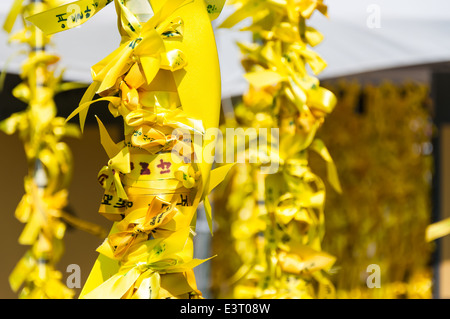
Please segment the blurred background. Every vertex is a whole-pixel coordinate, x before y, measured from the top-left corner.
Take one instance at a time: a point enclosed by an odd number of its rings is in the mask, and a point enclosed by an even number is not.
[[[450,154],[450,2],[443,0],[418,1],[414,0],[327,0],[328,18],[314,14],[309,23],[324,35],[325,39],[315,49],[329,65],[318,77],[324,85],[338,96],[338,104],[319,132],[334,159],[341,179],[343,195],[327,192],[326,211],[326,233],[324,249],[337,257],[335,283],[340,297],[365,298],[450,298],[450,235],[426,245],[423,239],[427,224],[450,217]],[[112,117],[105,104],[96,106],[89,114],[83,138],[66,140],[74,156],[74,175],[69,191],[70,206],[74,215],[109,229],[112,223],[96,213],[104,190],[97,184],[97,172],[109,159],[100,144],[98,129],[94,115],[98,115],[116,140],[120,140],[122,124]],[[0,298],[17,298],[8,285],[8,276],[27,248],[18,244],[17,239],[24,225],[14,218],[14,211],[23,194],[23,181],[27,167],[22,144],[18,137],[0,133],[2,182],[0,186],[2,213],[0,280]],[[83,26],[54,36],[51,50],[61,57],[60,63],[66,70],[64,80],[91,84],[90,67],[114,50],[119,45],[114,7],[108,6]],[[216,28],[233,9],[227,7],[214,24],[222,76],[223,113],[232,114],[234,106],[247,89],[236,41],[251,41],[250,33]],[[25,56],[17,54],[22,47],[8,44],[8,33],[0,32],[0,65],[5,67],[6,77],[0,99],[0,120],[27,107],[11,95],[12,89],[20,83],[20,68]],[[80,265],[83,284],[97,256],[95,249],[104,239],[70,228],[65,237],[65,253],[59,264],[60,271],[67,277],[67,265]],[[199,217],[196,255],[201,258],[220,253],[221,246],[214,243],[220,236],[212,239],[202,213]],[[199,286],[206,297],[217,297],[217,283],[222,277],[214,277],[214,263],[206,263],[195,269]],[[56,96],[59,116],[67,117],[77,106],[85,89],[75,89]],[[380,264],[384,291],[364,289],[368,264]],[[0,22],[4,21],[13,1],[2,0],[0,6]],[[215,227],[220,231],[223,215],[218,211]],[[318,171],[323,170],[320,161],[311,163]]]

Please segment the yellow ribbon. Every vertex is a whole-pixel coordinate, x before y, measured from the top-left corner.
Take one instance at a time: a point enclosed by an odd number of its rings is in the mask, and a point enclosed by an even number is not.
[[[80,0],[65,4],[57,7],[31,16],[26,17],[26,19],[35,25],[44,32],[45,35],[49,35],[66,30],[74,28],[88,21],[96,14],[107,5],[113,1],[111,0]]]
[[[34,283],[33,290],[28,287],[24,287],[19,294],[19,298],[24,299],[72,299],[75,293],[61,282],[62,278],[62,274],[54,269],[46,260],[35,257],[30,249],[25,254],[16,265],[9,277],[9,282],[11,287],[14,292],[17,292],[26,281],[30,281]],[[41,276],[45,273],[45,277]]]
[[[155,299],[159,297],[161,275],[169,273],[183,273],[193,268],[206,260],[193,259],[188,252],[191,248],[188,240],[189,228],[185,228],[183,231],[175,232],[170,237],[151,240],[143,242],[130,248],[127,255],[127,260],[123,261],[119,271],[99,286],[84,296],[87,299],[99,299],[103,298],[114,299],[122,298],[128,292],[134,287],[147,291],[146,296],[150,298]]]
[[[184,24],[181,18],[167,19],[177,10],[187,4],[180,12],[198,12],[203,15],[200,23],[196,24],[190,13],[183,17],[193,26],[202,26],[208,17],[204,11],[204,1],[150,1],[155,13],[147,22],[141,23],[123,1],[115,1],[119,22],[119,31],[122,38],[121,46],[91,69],[94,82],[85,93],[79,106],[69,117],[79,114],[82,130],[88,109],[96,92],[102,97],[95,101],[108,101],[111,113],[115,116],[123,116],[125,121],[125,140],[117,143],[112,140],[99,120],[101,142],[110,160],[97,177],[106,189],[105,194],[121,201],[120,208],[109,216],[120,221],[115,225],[118,232],[112,233],[106,245],[102,245],[100,260],[104,256],[114,257],[111,244],[122,258],[119,272],[90,293],[89,297],[104,289],[110,290],[113,297],[155,297],[171,295],[161,287],[167,272],[182,273],[185,281],[191,288],[179,294],[198,292],[192,284],[192,267],[199,263],[192,259],[192,241],[189,227],[180,233],[177,228],[190,224],[200,197],[203,193],[205,180],[215,185],[216,180],[207,179],[209,174],[209,166],[186,163],[171,166],[172,178],[147,178],[148,167],[142,167],[144,177],[135,178],[136,167],[130,167],[136,157],[141,156],[145,159],[137,164],[148,164],[156,158],[152,154],[183,145],[180,156],[192,160],[198,150],[192,147],[192,133],[203,133],[203,122],[198,120],[199,112],[195,108],[196,103],[203,104],[202,99],[195,100],[188,94],[190,83],[199,83],[189,78],[198,73],[195,66],[186,73],[186,77],[180,77],[183,72],[176,72],[187,66],[184,51],[191,53],[192,48],[183,42],[193,43],[195,36],[190,32],[184,40]],[[189,194],[190,206],[173,207],[172,211],[150,215],[158,219],[164,214],[158,227],[152,229],[153,219],[141,220],[142,215],[148,208],[139,210],[132,206],[137,195],[149,195],[159,191],[166,197],[173,194],[175,200],[172,205],[178,205],[179,201],[175,196]],[[62,27],[65,12],[70,9],[70,4],[52,12],[29,18],[42,21],[47,17],[51,23],[41,25],[45,32],[52,33]],[[173,233],[165,242],[172,252],[162,259],[147,250],[156,242],[151,239],[140,242],[151,229],[153,238],[161,238]],[[209,126],[213,124],[218,113],[215,106],[213,112],[206,111],[204,118]],[[207,1],[221,7],[215,8],[209,7],[212,19],[222,9],[223,1]],[[177,137],[171,132],[175,127],[188,129],[188,136]],[[174,99],[170,93],[161,99],[164,94],[154,94],[159,89],[166,89],[172,93],[180,94],[180,98]],[[71,14],[76,26],[85,22],[87,18]],[[216,96],[217,85],[211,87],[210,97]],[[107,272],[114,270],[113,262],[105,266]],[[88,3],[78,1],[73,3],[79,6]],[[155,189],[149,188],[147,183],[156,184]],[[118,275],[126,269],[125,279]],[[167,248],[158,246],[158,254]],[[213,43],[208,36],[208,49]],[[201,64],[193,57],[194,65]],[[175,210],[181,213],[170,216]],[[65,29],[74,27],[66,24]],[[140,199],[139,206],[146,200]],[[108,4],[102,1],[100,7]],[[139,239],[132,239],[134,233]],[[99,8],[90,14],[98,13]],[[157,83],[164,83],[164,88]],[[152,203],[156,206],[154,196]],[[112,96],[118,93],[120,97]]]
[[[299,245],[292,245],[289,251],[282,250],[278,252],[278,256],[280,265],[283,271],[285,271],[289,273],[298,274],[302,272],[313,273],[320,269],[329,270],[331,266],[336,262],[336,258],[325,252],[319,251],[314,250],[307,246]]]
[[[44,36],[40,30],[24,21],[23,28],[9,37],[9,42],[18,42],[29,46],[28,58],[22,65],[20,75],[23,81],[13,89],[13,96],[29,105],[25,111],[15,114],[0,124],[1,129],[8,134],[18,133],[23,142],[29,166],[29,174],[25,179],[25,193],[15,211],[16,218],[26,224],[19,238],[19,243],[32,246],[15,267],[9,278],[12,289],[17,292],[22,287],[18,298],[73,298],[74,292],[63,285],[61,273],[54,269],[54,265],[61,257],[63,253],[62,241],[68,224],[97,235],[104,236],[104,230],[96,225],[83,221],[65,211],[68,195],[67,188],[72,175],[72,159],[70,151],[66,144],[60,141],[65,136],[79,137],[79,131],[72,125],[64,125],[64,119],[56,117],[56,106],[53,98],[57,93],[80,86],[80,84],[62,83],[63,72],[52,67],[60,60],[58,56],[45,52],[45,46],[50,43],[50,37]],[[61,4],[61,0],[48,0],[37,2],[16,0],[3,26],[7,32],[11,32],[19,14],[25,17]],[[46,177],[37,185],[35,181],[39,172]],[[41,168],[37,169],[37,162]]]
[[[426,233],[425,237],[427,242],[430,242],[439,238],[446,236],[450,233],[450,218],[448,218],[429,225],[426,229]]]
[[[8,14],[3,25],[3,29],[8,33],[11,33],[14,24],[22,10],[22,5],[24,1],[25,0],[14,0],[14,1]]]
[[[293,7],[295,3],[295,7],[290,9],[297,9],[299,10],[302,16],[303,17],[307,19],[310,18],[314,11],[317,10],[324,15],[327,16],[327,7],[323,2],[323,0],[305,0],[300,2],[294,1],[288,1]],[[288,7],[289,9],[289,4]]]
[[[110,190],[112,185],[114,184],[116,192],[120,198],[125,199],[129,199],[123,187],[122,182],[120,178],[120,173],[125,174],[130,173],[130,155],[128,147],[124,147],[121,151],[108,161],[108,164],[102,168],[98,174],[98,179],[100,183],[105,190]]]
[[[129,247],[131,246],[147,240],[151,234],[151,231],[165,224],[177,213],[176,204],[167,202],[164,201],[155,196],[147,208],[141,209],[136,209],[127,214],[124,219],[117,224],[117,228],[119,232],[110,235],[107,242],[112,248],[115,258],[120,259],[123,257]]]
[[[226,0],[203,0],[205,1],[206,9],[208,13],[211,20],[211,21],[216,19],[220,14],[225,4]]]
[[[317,153],[326,161],[329,181],[337,191],[341,191],[336,168],[324,144],[315,138],[327,115],[333,111],[337,100],[332,92],[320,86],[319,80],[308,72],[307,63],[315,75],[326,67],[326,62],[315,52],[308,47],[318,45],[323,39],[323,35],[313,28],[306,26],[306,21],[316,10],[326,15],[327,7],[320,1],[277,1],[236,0],[230,2],[236,5],[236,9],[219,27],[230,28],[250,17],[250,25],[243,27],[240,31],[251,31],[257,41],[251,44],[238,44],[244,57],[242,62],[250,88],[244,96],[242,103],[235,107],[236,122],[251,127],[279,127],[279,154],[270,145],[259,151],[258,158],[267,158],[280,165],[280,172],[265,176],[260,173],[258,165],[246,165],[230,179],[230,185],[223,189],[219,196],[226,196],[228,200],[219,199],[218,210],[223,210],[221,217],[234,220],[230,226],[222,221],[222,237],[216,242],[233,242],[233,248],[218,264],[217,272],[232,275],[231,292],[224,298],[308,298],[333,296],[333,286],[326,274],[337,259],[321,250],[325,227],[324,222],[325,183],[310,169],[308,159],[310,151]],[[242,262],[239,268],[236,263],[223,266],[238,256]],[[216,283],[217,291],[222,289],[223,275]]]

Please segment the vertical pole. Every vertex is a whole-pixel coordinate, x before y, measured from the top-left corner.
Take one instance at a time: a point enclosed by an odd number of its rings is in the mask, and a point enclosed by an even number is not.
[[[447,195],[450,191],[450,168],[449,164],[450,158],[448,151],[450,143],[450,109],[448,106],[450,99],[450,92],[448,89],[450,86],[450,71],[436,71],[432,73],[431,88],[431,94],[434,105],[434,123],[437,130],[437,134],[433,140],[434,162],[433,191],[432,193],[433,199],[432,222],[436,222],[444,219],[450,217],[450,204],[447,199]],[[450,298],[450,290],[447,283],[450,281],[450,237],[446,236],[435,241],[436,246],[432,258],[432,264],[434,275],[433,298]]]

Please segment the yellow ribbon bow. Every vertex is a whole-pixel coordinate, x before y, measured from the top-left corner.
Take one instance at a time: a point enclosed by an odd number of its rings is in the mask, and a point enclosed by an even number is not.
[[[183,20],[178,18],[168,22],[168,17],[181,6],[187,0],[171,0],[165,2],[159,9],[148,21],[141,25],[121,0],[116,3],[121,8],[122,16],[121,32],[123,40],[121,46],[91,68],[92,77],[94,81],[84,95],[79,107],[66,119],[68,120],[80,112],[80,124],[83,129],[89,106],[95,93],[105,96],[109,95],[110,90],[118,90],[121,83],[121,77],[128,73],[125,79],[127,83],[137,85],[150,84],[160,69],[175,71],[183,68],[186,64],[186,57],[182,51],[175,48],[167,51],[166,47],[174,47],[183,37]],[[67,12],[69,4],[27,18],[35,24],[47,34],[62,31],[45,23],[45,18],[49,17],[58,13],[63,14]],[[94,14],[111,2],[110,0],[99,1]],[[107,97],[96,101],[107,100],[116,105],[120,104],[120,98]],[[79,0],[72,5],[92,5],[84,4],[85,0]],[[142,69],[145,83],[142,82],[142,76],[138,76]]]
[[[104,59],[91,68],[93,80],[100,83],[97,93],[101,94],[115,86],[119,77],[126,73],[136,64],[140,66],[144,73],[147,84],[151,83],[159,70],[161,68],[173,71],[183,68],[186,64],[186,59],[183,53],[177,49],[166,51],[164,40],[170,41],[182,39],[183,22],[180,18],[175,21],[166,21],[169,15],[182,5],[185,0],[172,0],[166,2],[164,6],[151,18],[141,26],[135,22],[133,26],[131,21],[129,26],[125,26],[129,39],[123,42],[119,48],[114,51]],[[123,12],[128,12],[128,9],[122,5]]]
[[[148,208],[138,209],[131,212],[121,221],[116,225],[119,232],[110,235],[107,240],[113,251],[115,258],[120,259],[124,256],[128,248],[143,241],[148,240],[153,230],[167,223],[178,211],[176,208],[176,203],[169,203],[155,196],[150,203]]]
[[[161,274],[179,273],[183,273],[188,271],[207,260],[193,259],[189,252],[192,248],[192,242],[189,238],[190,227],[186,228],[174,233],[168,237],[149,240],[133,246],[129,248],[127,255],[127,259],[122,261],[119,271],[110,278],[84,296],[87,299],[99,299],[103,298],[114,299],[122,298],[129,294],[128,298],[138,298],[157,299],[160,293],[161,279]]]
[[[120,173],[124,174],[128,174],[131,170],[130,163],[130,155],[128,147],[124,147],[119,153],[109,160],[107,165],[102,168],[98,174],[98,180],[99,182],[105,190],[110,190],[111,186],[114,184],[116,192],[120,198],[125,199],[129,199],[123,187],[122,182],[120,178]]]
[[[66,204],[67,198],[67,192],[61,192],[53,195],[44,194],[43,190],[37,187],[33,180],[26,178],[25,183],[26,192],[16,209],[15,214],[16,218],[23,223],[27,223],[19,238],[19,243],[23,245],[31,245],[35,243],[42,229],[46,229],[53,232],[52,236],[60,239],[64,236],[65,226],[59,219],[53,217],[58,214],[57,212],[63,209]]]
[[[193,149],[190,147],[191,133],[203,134],[204,130],[201,121],[188,118],[184,112],[179,108],[171,110],[155,106],[153,111],[145,109],[138,109],[130,112],[124,117],[125,121],[128,125],[125,130],[125,135],[131,135],[131,141],[133,146],[139,147],[145,149],[152,154],[171,148],[183,151],[183,156],[189,158],[193,155]]]

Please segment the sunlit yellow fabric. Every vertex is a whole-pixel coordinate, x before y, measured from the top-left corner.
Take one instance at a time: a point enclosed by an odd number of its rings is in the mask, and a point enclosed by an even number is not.
[[[57,110],[53,97],[58,93],[81,85],[72,83],[62,83],[63,72],[58,74],[55,66],[60,57],[45,51],[45,46],[50,44],[50,38],[43,35],[41,31],[25,22],[24,17],[28,16],[61,4],[63,1],[46,0],[34,3],[23,0],[16,0],[13,4],[3,26],[4,30],[11,33],[9,41],[29,45],[28,58],[23,62],[20,73],[22,82],[13,89],[12,95],[28,105],[25,111],[15,113],[0,123],[0,129],[7,134],[18,134],[24,145],[28,166],[28,173],[24,180],[25,192],[15,211],[16,218],[26,225],[18,238],[19,244],[31,246],[10,274],[9,279],[12,290],[18,293],[19,298],[54,299],[72,298],[76,292],[63,285],[62,274],[54,268],[65,251],[63,241],[67,224],[102,237],[105,232],[101,227],[79,219],[67,212],[68,200],[68,188],[71,180],[73,167],[71,152],[66,143],[60,141],[65,137],[80,137],[79,130],[75,125],[65,125],[65,119],[56,116]],[[12,33],[16,21],[20,16],[23,21],[23,29]]]
[[[183,0],[149,1],[154,14],[145,22],[140,21],[124,1],[114,1],[118,19],[118,27],[122,42],[116,50],[91,67],[93,82],[86,91],[78,107],[66,120],[78,115],[83,129],[88,110],[93,103],[99,101],[109,101],[109,110],[114,117],[122,117],[124,121],[124,140],[117,142],[112,140],[102,122],[98,119],[101,142],[110,161],[98,173],[98,181],[105,190],[98,213],[115,222],[109,235],[97,250],[100,254],[81,293],[80,298],[201,298],[201,292],[197,289],[192,269],[203,261],[193,259],[193,237],[195,233],[196,209],[202,200],[208,206],[207,195],[225,176],[230,166],[223,167],[216,172],[211,170],[211,163],[200,162],[202,150],[208,143],[196,147],[193,142],[194,135],[203,135],[206,129],[218,127],[221,94],[219,68],[211,20],[216,19],[225,1]],[[86,22],[88,17],[63,28],[53,18],[68,11],[66,5],[28,18],[47,34],[63,31]],[[96,13],[111,1],[99,1]],[[211,211],[207,209],[207,218],[211,222]],[[75,3],[90,5],[82,0]],[[95,94],[101,96],[94,101]]]
[[[447,236],[450,232],[450,219],[448,218],[432,224],[427,227],[426,232],[426,240],[428,241],[432,241],[441,237]]]
[[[222,22],[221,27],[230,28],[240,24],[242,31],[251,31],[255,41],[250,44],[238,43],[243,55],[242,64],[246,71],[245,78],[249,84],[249,90],[243,95],[243,101],[235,106],[235,118],[226,118],[223,128],[229,127],[279,128],[279,139],[278,152],[271,146],[263,147],[256,156],[259,160],[268,159],[272,163],[279,163],[279,169],[275,174],[261,174],[262,164],[242,164],[235,167],[214,197],[218,227],[213,243],[214,250],[225,252],[213,261],[213,292],[217,297],[238,298],[334,298],[335,290],[330,278],[330,271],[337,258],[321,250],[324,228],[325,183],[309,166],[310,153],[317,153],[326,163],[328,181],[337,193],[341,192],[337,169],[324,143],[316,137],[317,130],[323,125],[325,117],[333,111],[337,101],[334,94],[320,85],[319,80],[314,76],[326,68],[326,63],[312,48],[322,41],[323,35],[313,28],[306,25],[306,21],[316,10],[326,15],[327,7],[320,1],[274,1],[236,0],[229,3],[235,5],[235,11]],[[250,17],[250,23],[245,26],[243,21]],[[309,74],[308,67],[313,71],[314,75]],[[233,247],[229,248],[229,242],[233,242]]]

